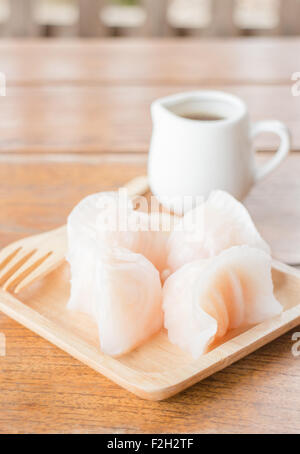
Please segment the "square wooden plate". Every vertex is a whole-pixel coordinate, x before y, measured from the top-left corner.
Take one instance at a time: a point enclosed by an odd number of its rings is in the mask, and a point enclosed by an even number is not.
[[[18,295],[18,298],[0,289],[0,309],[9,316],[123,387],[144,399],[159,400],[166,399],[247,355],[300,323],[300,272],[281,263],[274,262],[272,272],[276,298],[283,304],[284,312],[279,316],[243,331],[233,331],[209,352],[196,361],[168,341],[167,333],[163,330],[138,349],[119,358],[114,358],[104,355],[100,349],[96,324],[86,315],[68,311],[66,305],[69,295],[69,266],[65,264]]]

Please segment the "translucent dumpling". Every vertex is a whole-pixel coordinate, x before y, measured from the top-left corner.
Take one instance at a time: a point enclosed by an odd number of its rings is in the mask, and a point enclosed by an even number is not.
[[[125,249],[113,248],[100,251],[92,244],[83,260],[79,258],[71,262],[72,276],[71,295],[68,305],[69,309],[84,312],[91,316],[97,323],[101,348],[104,353],[114,356],[121,355],[130,351],[161,329],[163,323],[162,300],[162,291],[159,273],[152,263],[143,256]]]
[[[168,234],[160,229],[160,219],[158,219],[158,229],[154,232],[148,228],[150,217],[145,213],[134,210],[130,199],[124,200],[120,208],[118,192],[94,194],[85,198],[73,209],[68,219],[68,251],[67,258],[70,264],[71,274],[71,292],[68,308],[89,314],[98,324],[101,347],[104,352],[111,355],[120,355],[133,349],[161,328],[163,322],[162,303],[162,290],[158,268],[163,267],[166,259],[165,247]],[[129,223],[123,230],[124,224],[129,218]]]
[[[166,247],[169,236],[174,224],[179,219],[166,213],[154,212],[150,214],[145,212],[134,210],[133,204],[131,199],[127,197],[119,197],[118,192],[104,192],[91,195],[83,199],[72,211],[68,218],[67,228],[68,230],[68,257],[70,258],[73,252],[78,250],[83,254],[85,254],[87,240],[91,240],[95,241],[100,249],[110,247],[121,247],[143,255],[150,260],[159,271],[163,272],[166,267],[166,262],[167,254]]]
[[[163,289],[163,307],[165,318],[164,322],[170,341],[197,358],[206,351],[209,346],[215,339],[223,336],[231,329],[258,323],[281,313],[283,307],[275,298],[273,292],[273,284],[271,276],[271,257],[262,250],[245,246],[237,246],[229,249],[212,258],[192,262],[183,266],[166,280]]]
[[[270,249],[266,242],[262,239],[255,226],[248,212],[244,206],[230,195],[223,191],[213,191],[207,201],[186,213],[176,227],[176,231],[171,234],[167,246],[168,256],[167,263],[171,273],[183,265],[194,260],[211,257],[230,247],[240,245],[247,245],[261,249],[270,254]]]
[[[143,255],[150,260],[161,273],[166,269],[167,249],[167,243],[174,220],[169,214],[156,212],[150,214],[140,211],[133,210],[130,208],[126,211],[119,212],[113,206],[99,214],[97,221],[97,238],[100,245],[126,248],[132,251]]]
[[[68,243],[69,249],[80,247],[80,241],[87,239],[85,238],[96,239],[96,224],[99,214],[113,204],[114,204],[117,199],[117,192],[102,192],[89,195],[80,201],[73,209],[69,215],[67,223]]]

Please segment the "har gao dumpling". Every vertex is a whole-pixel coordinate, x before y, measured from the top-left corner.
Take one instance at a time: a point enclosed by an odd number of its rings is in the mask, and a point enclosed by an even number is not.
[[[194,260],[208,258],[219,254],[220,252],[233,246],[246,245],[261,249],[267,253],[270,253],[270,249],[267,243],[262,239],[245,207],[227,192],[218,190],[212,192],[206,201],[195,208],[186,213],[176,227],[175,231],[170,235],[167,246],[168,256],[167,261],[168,269],[173,272],[185,264]]]
[[[130,208],[120,214],[113,206],[101,212],[97,219],[97,238],[99,245],[103,245],[111,247],[121,247],[143,255],[162,273],[166,269],[167,249],[167,243],[171,230],[176,218],[166,213],[156,212],[149,214],[145,212],[134,210]]]
[[[72,264],[72,276],[71,295],[68,305],[69,309],[86,313],[92,317],[98,325],[101,350],[108,355],[117,356],[124,354],[132,350],[161,329],[163,323],[162,300],[162,291],[159,273],[150,261],[143,256],[122,248],[113,248],[99,251],[95,246],[90,249],[83,262],[76,262]],[[84,266],[86,271],[83,276]]]
[[[166,267],[167,252],[166,247],[169,236],[174,224],[177,222],[178,218],[167,213],[155,212],[149,214],[145,212],[134,210],[132,200],[126,196],[121,198],[117,192],[103,192],[101,193],[93,194],[85,198],[73,209],[68,218],[67,228],[68,236],[68,256],[70,259],[74,251],[79,251],[84,255],[87,248],[86,244],[89,239],[96,242],[99,248],[118,247],[124,248],[143,255],[150,260],[159,271],[163,272]]]
[[[96,225],[99,214],[109,206],[111,206],[117,199],[117,192],[102,192],[89,195],[83,199],[76,205],[68,216],[67,225],[68,253],[68,257],[76,251],[84,253],[89,248],[85,245],[91,240],[96,240]]]
[[[102,351],[111,355],[121,355],[133,349],[161,328],[163,323],[162,300],[162,291],[159,273],[155,266],[160,267],[160,260],[166,261],[165,247],[168,235],[159,229],[153,232],[148,229],[149,217],[146,213],[133,211],[130,198],[120,212],[129,216],[129,227],[119,231],[113,221],[119,221],[115,215],[118,204],[118,194],[113,192],[90,195],[82,200],[69,215],[67,228],[68,238],[68,259],[71,271],[71,293],[67,308],[87,313],[98,323],[100,343]],[[108,225],[103,221],[108,214]]]
[[[204,260],[195,261],[185,265],[170,276],[166,281],[163,288],[163,298],[164,322],[170,341],[196,358],[206,352],[208,347],[215,339],[223,337],[230,329],[256,324],[281,313],[283,307],[275,298],[273,292],[273,284],[271,276],[271,257],[261,249],[252,248],[248,246],[238,246],[227,249],[217,256]]]

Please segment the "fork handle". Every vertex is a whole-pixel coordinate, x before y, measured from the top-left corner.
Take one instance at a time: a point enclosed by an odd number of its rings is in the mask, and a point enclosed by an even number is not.
[[[144,194],[149,191],[148,177],[146,176],[140,176],[135,178],[134,178],[125,184],[124,187],[128,190],[129,196],[133,197],[136,196],[140,196]]]

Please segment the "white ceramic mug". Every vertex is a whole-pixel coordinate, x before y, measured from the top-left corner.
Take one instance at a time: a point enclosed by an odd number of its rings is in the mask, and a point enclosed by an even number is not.
[[[243,199],[254,184],[277,167],[290,150],[290,139],[288,129],[283,123],[273,120],[250,123],[247,107],[243,101],[237,97],[223,92],[205,90],[178,94],[156,100],[151,107],[153,127],[148,166],[148,173],[151,190],[166,207],[172,209],[176,212],[181,212],[182,206],[177,199],[186,196],[206,196],[214,189],[226,190],[239,200]],[[253,146],[253,139],[257,134],[266,131],[275,133],[281,138],[280,146],[274,155],[261,167],[256,167]],[[185,115],[200,114],[216,116],[223,118],[213,121],[204,121],[185,118]]]

